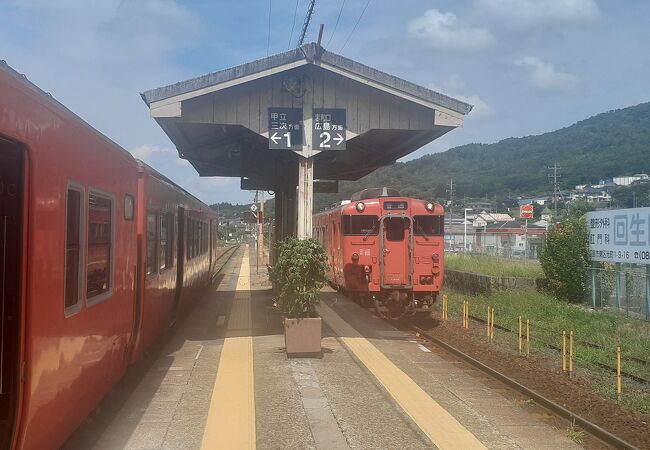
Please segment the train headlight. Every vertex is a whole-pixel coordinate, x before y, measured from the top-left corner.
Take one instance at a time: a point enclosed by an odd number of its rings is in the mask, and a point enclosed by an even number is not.
[[[430,212],[432,212],[434,209],[434,204],[431,202],[427,202],[425,205],[426,210]]]
[[[432,259],[433,263],[438,263],[439,261],[439,255],[437,254],[432,254]]]
[[[359,212],[363,212],[365,209],[365,204],[362,202],[358,202],[356,205],[356,210]]]
[[[353,253],[351,257],[353,262],[358,262],[359,258],[359,254],[357,253]]]

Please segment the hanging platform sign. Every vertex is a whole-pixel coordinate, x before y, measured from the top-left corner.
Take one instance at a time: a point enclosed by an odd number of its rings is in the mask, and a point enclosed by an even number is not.
[[[346,150],[346,110],[333,108],[313,108],[313,141],[312,139],[313,150],[319,151],[336,150]]]
[[[302,108],[268,107],[269,129],[269,149],[301,150],[303,144],[302,113]]]
[[[589,232],[589,241],[591,257],[593,260],[600,261],[641,264],[650,264],[650,207],[642,208],[596,211],[587,213],[587,224]]]

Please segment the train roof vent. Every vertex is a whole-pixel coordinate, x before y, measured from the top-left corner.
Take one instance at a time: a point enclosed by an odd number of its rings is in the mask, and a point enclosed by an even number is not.
[[[367,199],[377,198],[382,197],[401,197],[399,191],[393,188],[385,187],[379,188],[371,188],[365,189],[356,193],[352,194],[351,201],[357,201]]]

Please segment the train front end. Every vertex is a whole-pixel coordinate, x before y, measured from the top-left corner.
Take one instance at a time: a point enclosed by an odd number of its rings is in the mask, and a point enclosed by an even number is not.
[[[384,188],[378,191],[366,190],[353,196],[351,202],[341,210],[341,226],[343,242],[343,272],[346,290],[362,300],[374,305],[379,314],[392,319],[419,313],[429,314],[441,290],[444,276],[444,208],[439,204],[400,196],[396,191]]]

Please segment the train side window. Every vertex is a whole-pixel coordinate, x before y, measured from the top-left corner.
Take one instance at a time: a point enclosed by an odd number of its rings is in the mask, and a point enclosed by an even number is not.
[[[66,316],[78,312],[81,306],[82,258],[81,246],[83,229],[82,220],[83,218],[82,211],[83,189],[70,185],[67,190],[66,207],[65,255],[64,306],[64,312]]]
[[[86,292],[87,300],[99,301],[110,295],[112,282],[113,236],[113,200],[108,196],[90,191],[88,198],[87,256],[86,269]]]
[[[173,266],[173,253],[172,249],[173,237],[173,226],[172,215],[168,213],[160,215],[160,270],[164,270]]]
[[[414,234],[418,236],[444,236],[444,216],[419,215],[421,216],[414,216]]]
[[[126,194],[124,200],[124,219],[127,220],[133,220],[134,216],[134,210],[135,204],[134,206],[135,201],[133,196],[128,194]]]
[[[157,259],[158,255],[157,242],[157,214],[154,212],[147,212],[146,248],[147,252],[146,261],[146,275],[157,273]]]

